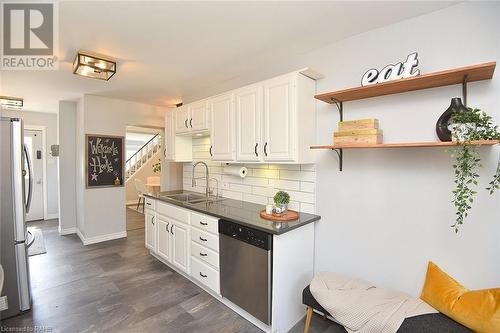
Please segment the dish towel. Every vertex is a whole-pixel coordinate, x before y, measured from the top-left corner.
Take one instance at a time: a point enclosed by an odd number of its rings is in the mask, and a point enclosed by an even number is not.
[[[321,306],[328,311],[337,322],[344,326],[349,333],[396,333],[406,317],[438,312],[426,303],[419,299],[398,291],[376,287],[369,283],[358,279],[347,278],[335,273],[327,272],[320,272],[315,276],[310,285],[311,293]]]

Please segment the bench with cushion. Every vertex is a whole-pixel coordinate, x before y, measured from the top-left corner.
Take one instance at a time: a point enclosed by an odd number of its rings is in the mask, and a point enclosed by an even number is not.
[[[469,329],[446,316],[440,313],[433,313],[406,318],[397,332],[400,333],[474,333]],[[323,314],[324,317],[328,316],[332,317],[316,300],[313,296],[308,285],[303,291],[303,304],[307,306],[307,314],[304,333],[308,333],[310,328],[311,323],[314,310]],[[347,333],[344,327],[338,325],[333,332],[338,333]]]

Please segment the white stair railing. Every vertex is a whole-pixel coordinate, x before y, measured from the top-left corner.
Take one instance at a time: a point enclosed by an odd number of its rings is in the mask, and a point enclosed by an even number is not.
[[[150,160],[154,156],[156,152],[160,151],[161,147],[161,135],[157,134],[152,138],[127,160],[125,164],[125,173],[127,179],[131,177],[139,168]]]

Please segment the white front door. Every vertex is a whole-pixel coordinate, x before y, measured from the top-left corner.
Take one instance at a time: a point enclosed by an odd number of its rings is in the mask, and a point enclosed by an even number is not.
[[[29,210],[26,215],[26,221],[43,220],[44,218],[44,209],[43,204],[44,200],[43,181],[43,177],[44,157],[42,153],[42,147],[43,143],[42,138],[42,131],[36,130],[24,130],[24,140],[27,147],[31,163],[32,183],[33,186],[32,191],[31,204]],[[26,172],[25,179],[25,193],[28,194],[30,184],[29,179],[29,174]]]

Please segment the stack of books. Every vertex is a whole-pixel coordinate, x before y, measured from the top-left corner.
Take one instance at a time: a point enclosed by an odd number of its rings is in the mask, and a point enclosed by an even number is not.
[[[339,122],[338,125],[339,131],[334,133],[334,144],[379,144],[383,142],[383,132],[379,128],[379,123],[378,119],[371,118],[373,119],[365,119],[346,121]]]

